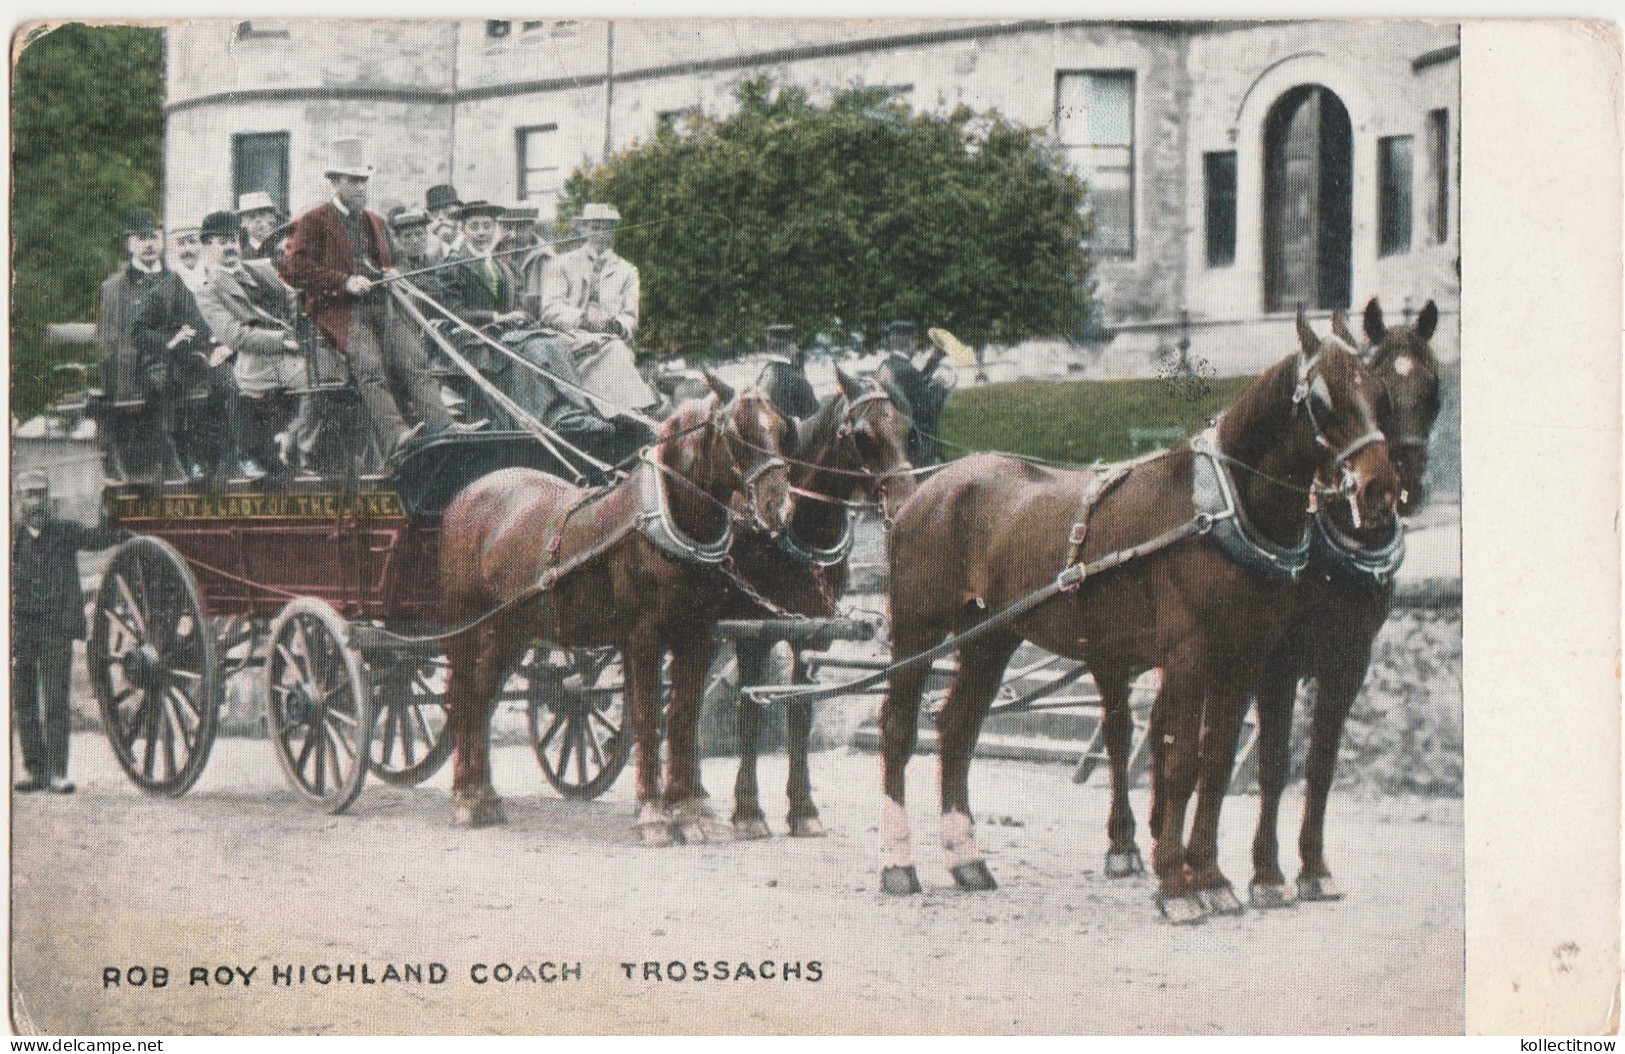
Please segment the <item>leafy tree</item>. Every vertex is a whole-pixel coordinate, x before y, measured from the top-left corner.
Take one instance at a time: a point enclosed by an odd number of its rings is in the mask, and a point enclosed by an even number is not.
[[[12,96],[12,417],[23,420],[39,412],[67,382],[50,370],[58,360],[41,344],[46,323],[92,319],[99,285],[123,257],[120,233],[123,214],[137,205],[156,209],[162,166],[164,77],[162,31],[157,28],[72,24],[24,29],[24,46],[13,67]]]
[[[569,177],[562,214],[574,214],[586,201],[612,202],[624,216],[616,250],[640,267],[643,283],[641,344],[659,354],[715,355],[753,340],[772,322],[790,322],[803,337],[821,333],[842,344],[864,336],[871,344],[890,319],[913,319],[925,326],[945,326],[973,345],[1079,333],[1090,317],[1090,291],[1083,184],[1067,167],[1041,130],[1015,125],[994,112],[915,113],[886,87],[852,87],[817,107],[804,91],[760,78],[740,83],[732,116],[696,115]]]

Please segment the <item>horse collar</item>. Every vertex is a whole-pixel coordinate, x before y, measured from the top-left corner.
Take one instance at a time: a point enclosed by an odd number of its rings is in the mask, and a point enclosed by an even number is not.
[[[1362,545],[1341,532],[1323,509],[1317,509],[1312,519],[1311,548],[1317,564],[1338,577],[1360,581],[1369,581],[1381,585],[1390,582],[1405,558],[1404,528],[1400,522],[1396,520],[1392,538],[1382,545],[1374,548]]]
[[[664,477],[665,469],[657,463],[658,449],[652,447],[645,451],[637,469],[638,531],[657,548],[680,562],[709,565],[718,564],[728,556],[732,543],[732,525],[726,521],[720,538],[708,543],[701,543],[689,537],[679,529],[672,517]]]
[[[1224,554],[1243,568],[1270,580],[1296,580],[1308,562],[1311,540],[1307,524],[1301,543],[1291,547],[1279,546],[1263,536],[1249,523],[1240,505],[1233,477],[1218,448],[1216,428],[1210,428],[1190,439],[1194,454],[1192,498],[1196,516],[1205,533]]]
[[[853,510],[848,506],[845,526],[841,538],[831,547],[821,549],[803,546],[795,541],[790,530],[786,529],[776,535],[774,541],[780,550],[800,563],[816,567],[828,567],[845,560],[853,547],[855,515]]]

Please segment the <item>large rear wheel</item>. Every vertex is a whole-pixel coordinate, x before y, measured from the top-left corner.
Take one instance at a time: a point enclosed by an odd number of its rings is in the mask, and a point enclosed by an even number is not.
[[[163,540],[138,536],[123,543],[111,557],[97,596],[87,648],[87,667],[104,726],[117,761],[134,783],[150,793],[177,796],[189,789],[201,774],[215,739],[220,695],[215,640],[202,610],[195,582],[181,555]]]

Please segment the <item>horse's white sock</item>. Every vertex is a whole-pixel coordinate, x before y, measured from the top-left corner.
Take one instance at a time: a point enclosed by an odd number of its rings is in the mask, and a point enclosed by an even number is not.
[[[961,865],[982,860],[983,856],[975,840],[972,819],[963,812],[951,811],[943,814],[941,822],[941,833],[946,865],[951,869]]]
[[[883,867],[910,867],[914,865],[909,821],[904,806],[887,796],[883,799],[880,829]]]

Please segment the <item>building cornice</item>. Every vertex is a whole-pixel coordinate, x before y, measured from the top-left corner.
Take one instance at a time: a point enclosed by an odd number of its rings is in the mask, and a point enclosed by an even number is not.
[[[617,84],[702,73],[755,68],[816,59],[1052,31],[1085,26],[1108,26],[1178,36],[1224,27],[1227,23],[1203,22],[1068,19],[1064,20],[1029,20],[958,27],[776,49],[617,71],[614,76]],[[404,87],[342,86],[245,89],[201,95],[165,104],[165,116],[200,107],[268,102],[334,101],[392,102],[402,104],[454,104],[600,86],[609,78],[604,72],[561,77],[535,79],[461,89],[437,90]]]

